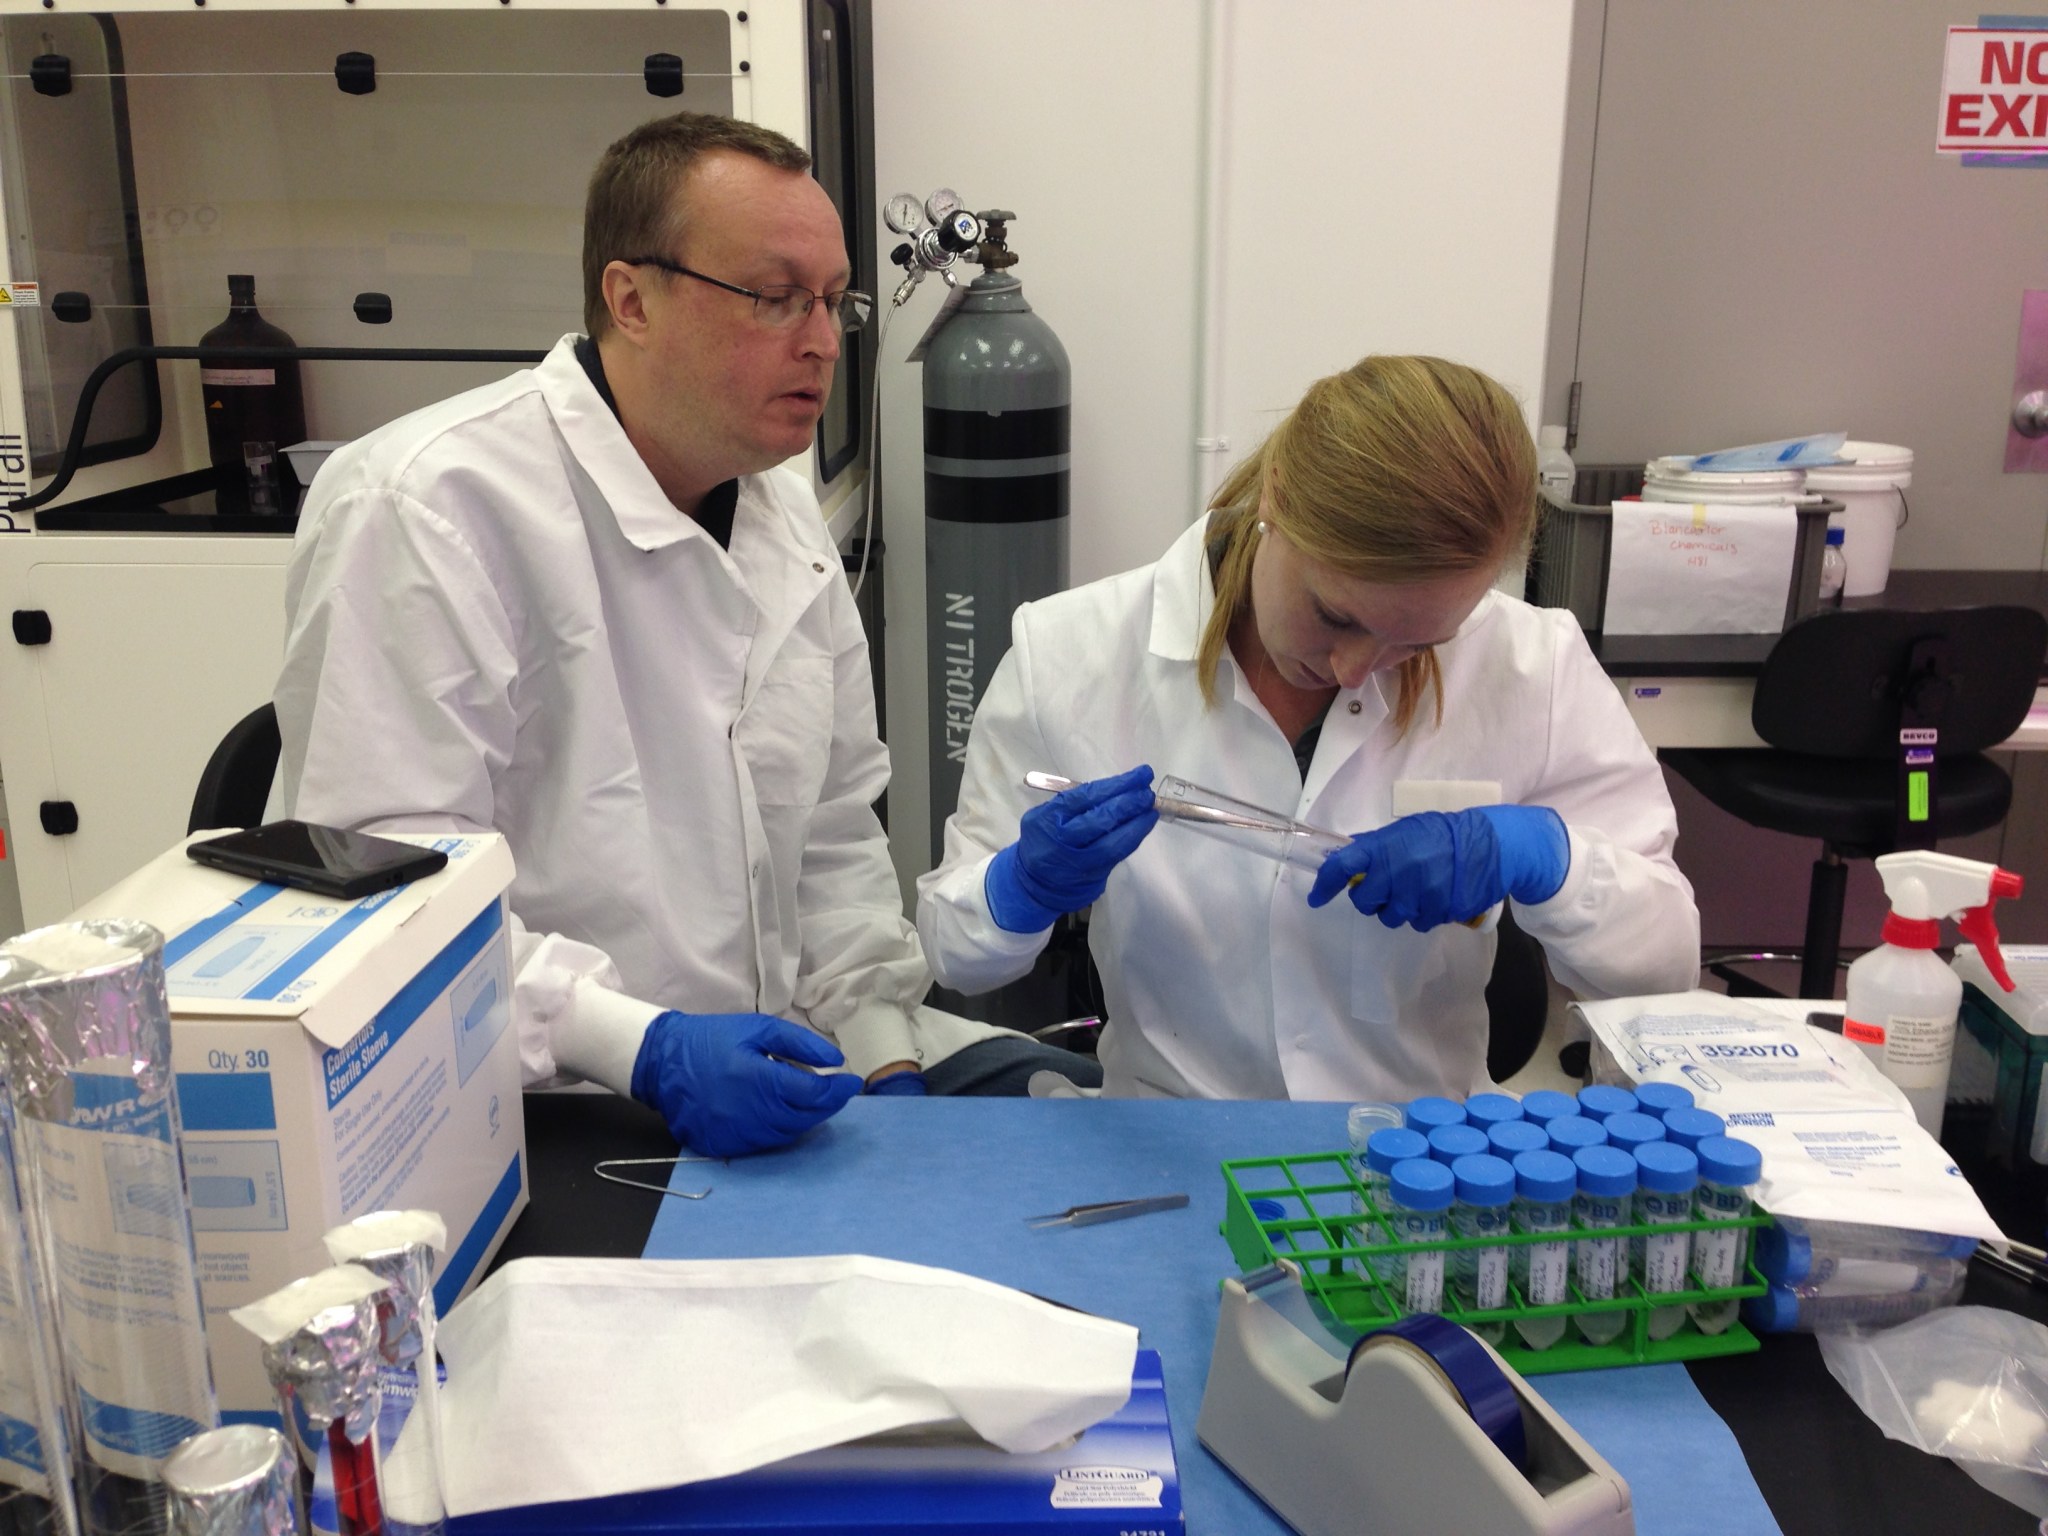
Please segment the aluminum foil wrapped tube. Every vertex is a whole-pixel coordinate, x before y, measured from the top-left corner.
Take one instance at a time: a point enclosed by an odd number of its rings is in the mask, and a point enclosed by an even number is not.
[[[201,1434],[183,1443],[166,1461],[161,1473],[168,1493],[171,1536],[295,1536],[304,1527],[299,1512],[299,1482],[293,1449],[279,1431],[252,1424],[235,1424]]]
[[[437,1214],[424,1211],[379,1211],[330,1230],[322,1240],[335,1262],[363,1267],[390,1284],[383,1301],[384,1397],[378,1420],[378,1466],[386,1526],[392,1536],[429,1536],[446,1528],[440,1465],[438,1376],[434,1342],[436,1316],[432,1289],[436,1255],[447,1246],[446,1226]]]
[[[287,1433],[296,1442],[302,1489],[316,1509],[323,1502],[315,1492],[313,1476],[324,1454],[331,1466],[336,1520],[340,1536],[382,1536],[384,1520],[376,1460],[375,1426],[382,1398],[382,1316],[389,1300],[386,1281],[356,1265],[340,1265],[293,1283],[259,1301],[233,1310],[231,1317],[263,1341],[263,1363],[275,1388]]]
[[[181,1441],[218,1424],[180,1147],[161,936],[145,923],[95,921],[42,928],[0,945],[0,1053],[17,1115],[21,1179],[28,1228],[55,1317],[65,1410],[75,1415],[80,1521],[93,1536],[164,1532],[168,1526],[160,1463]]]
[[[9,1536],[72,1536],[79,1530],[70,1449],[77,1437],[64,1420],[56,1339],[44,1285],[28,1235],[15,1152],[19,1140],[11,1094],[0,1077],[0,1531]]]

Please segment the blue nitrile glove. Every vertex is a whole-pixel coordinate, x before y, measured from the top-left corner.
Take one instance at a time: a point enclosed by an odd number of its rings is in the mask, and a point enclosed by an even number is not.
[[[720,1158],[781,1146],[832,1115],[861,1090],[861,1078],[850,1072],[812,1074],[773,1056],[831,1069],[845,1062],[839,1048],[812,1031],[782,1019],[757,1013],[692,1015],[669,1010],[651,1022],[643,1039],[632,1074],[632,1097],[660,1112],[676,1139],[696,1153]]]
[[[1560,890],[1569,868],[1569,842],[1561,817],[1548,807],[1494,805],[1450,813],[1427,812],[1403,817],[1331,853],[1322,865],[1308,899],[1310,907],[1321,907],[1345,891],[1360,912],[1377,916],[1388,928],[1407,925],[1425,933],[1440,924],[1473,920],[1507,897],[1529,905],[1547,900]]]
[[[906,1070],[886,1075],[868,1084],[863,1091],[869,1096],[927,1096],[928,1089],[922,1074],[916,1071]]]
[[[1085,908],[1101,897],[1112,869],[1135,850],[1156,823],[1151,768],[1142,765],[1117,776],[1075,785],[1022,815],[1018,840],[995,856],[985,876],[985,891],[996,925],[1011,933],[1034,933],[1050,927],[1061,915]]]

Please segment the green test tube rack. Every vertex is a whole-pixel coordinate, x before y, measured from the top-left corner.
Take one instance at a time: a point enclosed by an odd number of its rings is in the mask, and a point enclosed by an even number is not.
[[[1501,1247],[1576,1239],[1584,1230],[1575,1225],[1568,1233],[1512,1231],[1482,1238],[1451,1238],[1427,1245],[1396,1242],[1385,1214],[1359,1179],[1347,1153],[1330,1153],[1234,1160],[1221,1164],[1227,1191],[1223,1234],[1239,1267],[1248,1273],[1283,1258],[1295,1264],[1312,1299],[1328,1316],[1361,1333],[1394,1322],[1407,1313],[1375,1270],[1374,1260],[1401,1253]],[[1660,1340],[1648,1337],[1651,1310],[1761,1295],[1767,1283],[1747,1259],[1744,1284],[1652,1294],[1632,1275],[1626,1292],[1609,1299],[1589,1300],[1578,1289],[1574,1267],[1570,1301],[1552,1306],[1526,1306],[1519,1287],[1510,1281],[1511,1307],[1489,1310],[1463,1309],[1448,1289],[1441,1315],[1463,1325],[1507,1323],[1499,1354],[1524,1375],[1702,1358],[1756,1351],[1760,1341],[1737,1319],[1720,1333],[1702,1333],[1688,1316],[1676,1332]],[[1565,1317],[1588,1312],[1626,1312],[1630,1323],[1613,1341],[1596,1345],[1570,1333],[1545,1350],[1526,1348],[1512,1326],[1515,1318]],[[1624,1239],[1705,1230],[1764,1227],[1772,1217],[1757,1208],[1743,1218],[1658,1225],[1625,1224],[1586,1235]],[[1285,1214],[1265,1220],[1252,1208],[1255,1200],[1279,1202]]]

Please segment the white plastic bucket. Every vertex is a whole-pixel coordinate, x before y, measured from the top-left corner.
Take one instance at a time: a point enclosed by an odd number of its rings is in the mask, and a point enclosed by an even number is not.
[[[1894,445],[1850,441],[1843,446],[1840,456],[1853,462],[1807,471],[1806,487],[1840,501],[1845,510],[1830,521],[1845,530],[1843,549],[1847,567],[1844,596],[1855,597],[1882,594],[1887,583],[1896,532],[1905,510],[1904,490],[1911,485],[1912,449]]]
[[[1809,483],[1807,472],[1798,468],[1744,472],[1693,471],[1683,467],[1689,458],[1659,458],[1647,464],[1642,495],[1645,500],[1684,504],[1727,505],[1763,505],[1797,500]]]

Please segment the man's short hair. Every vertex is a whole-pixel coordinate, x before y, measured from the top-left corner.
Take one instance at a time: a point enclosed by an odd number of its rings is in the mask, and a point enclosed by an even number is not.
[[[687,213],[681,191],[686,174],[704,154],[724,150],[749,155],[772,166],[794,172],[808,171],[812,160],[803,148],[774,130],[724,116],[684,111],[645,123],[610,145],[589,182],[583,238],[584,320],[589,336],[600,337],[611,323],[603,292],[603,274],[609,262],[660,253],[673,259],[686,231]]]

